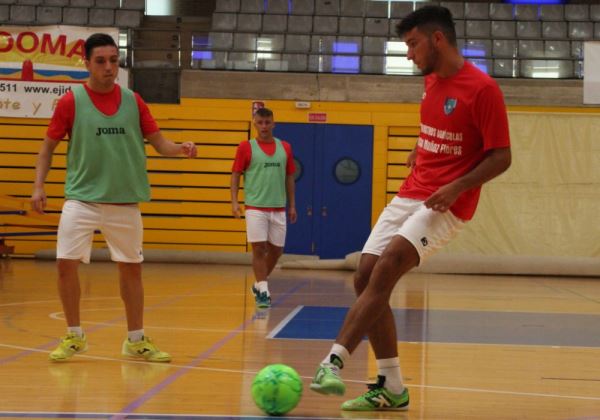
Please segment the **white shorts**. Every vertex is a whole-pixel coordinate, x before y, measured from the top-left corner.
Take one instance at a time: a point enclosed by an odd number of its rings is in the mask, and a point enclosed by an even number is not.
[[[284,247],[286,232],[286,211],[264,211],[252,209],[247,209],[245,213],[247,236],[248,242],[253,243],[267,241],[278,247]]]
[[[143,241],[143,228],[140,210],[138,204],[127,204],[123,205],[92,203],[73,200],[66,200],[63,207],[58,230],[57,245],[57,258],[79,260],[85,263],[89,263],[91,254],[94,231],[99,229],[106,240],[113,262],[139,263],[143,261],[142,245]]]
[[[395,196],[382,212],[361,252],[380,256],[395,235],[400,235],[409,241],[416,249],[420,258],[419,265],[428,257],[445,245],[462,230],[466,222],[456,217],[449,211],[442,213],[426,208],[421,200],[403,198]]]

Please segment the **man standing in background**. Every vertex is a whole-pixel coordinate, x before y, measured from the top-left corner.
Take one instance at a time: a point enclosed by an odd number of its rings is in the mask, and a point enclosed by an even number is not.
[[[286,235],[286,201],[289,214],[290,223],[295,223],[297,218],[295,203],[295,186],[294,175],[295,169],[291,146],[286,142],[273,137],[274,121],[273,112],[266,108],[259,108],[253,116],[253,124],[257,132],[257,138],[242,142],[238,147],[232,169],[231,186],[232,214],[237,218],[241,218],[241,210],[238,200],[238,193],[242,172],[244,176],[244,189],[245,215],[248,241],[252,246],[252,264],[255,277],[255,282],[251,289],[258,308],[267,308],[271,306],[271,298],[268,286],[268,277],[282,254]]]

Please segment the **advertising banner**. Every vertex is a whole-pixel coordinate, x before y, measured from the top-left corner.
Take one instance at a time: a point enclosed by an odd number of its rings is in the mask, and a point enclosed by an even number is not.
[[[83,83],[87,80],[88,74],[84,62],[84,44],[87,37],[94,33],[101,32],[111,35],[118,43],[118,28],[91,28],[71,26],[44,26],[28,27],[3,25],[0,29],[0,117],[50,118],[58,100],[63,94],[71,90],[74,84]],[[120,69],[117,82],[127,88],[128,71]]]

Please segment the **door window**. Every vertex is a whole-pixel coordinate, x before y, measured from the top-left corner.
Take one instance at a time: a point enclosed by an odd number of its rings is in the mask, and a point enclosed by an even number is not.
[[[348,158],[342,158],[335,164],[334,169],[334,177],[338,183],[345,185],[349,185],[355,183],[360,177],[360,167],[358,163],[354,159]]]

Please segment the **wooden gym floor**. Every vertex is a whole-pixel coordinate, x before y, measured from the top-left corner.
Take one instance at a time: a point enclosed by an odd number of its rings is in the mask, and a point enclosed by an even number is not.
[[[592,278],[481,276],[409,274],[397,285],[392,300],[399,330],[399,349],[403,372],[412,399],[409,412],[349,413],[338,410],[344,397],[324,397],[307,389],[315,368],[327,352],[353,296],[352,272],[275,270],[270,286],[274,300],[272,309],[257,313],[249,289],[253,277],[248,266],[144,264],[146,301],[145,332],[174,357],[171,364],[154,364],[122,359],[119,349],[126,331],[115,266],[109,262],[81,266],[82,324],[88,336],[89,351],[65,363],[50,363],[46,357],[66,328],[56,290],[54,262],[19,259],[0,260],[0,418],[229,418],[234,419],[263,417],[250,398],[250,386],[255,373],[269,363],[283,363],[293,366],[303,378],[305,388],[301,403],[287,416],[291,418],[468,419],[600,419],[600,280]],[[351,358],[342,374],[348,385],[347,397],[353,397],[365,391],[364,382],[376,375],[374,358],[365,341]]]

